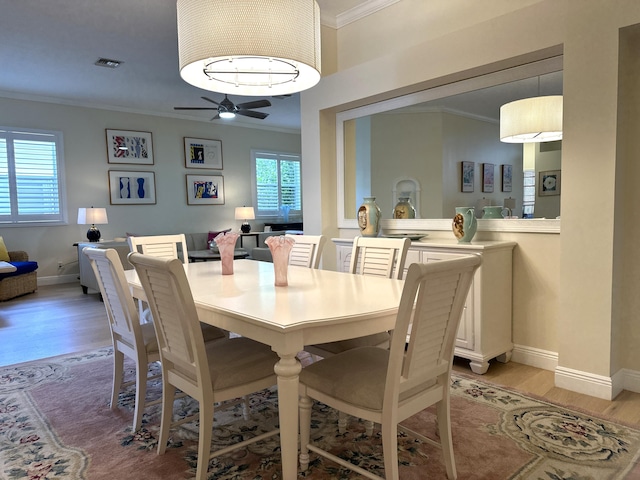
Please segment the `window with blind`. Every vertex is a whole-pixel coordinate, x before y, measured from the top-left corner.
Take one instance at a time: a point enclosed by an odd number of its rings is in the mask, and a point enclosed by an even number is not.
[[[252,150],[253,189],[254,205],[256,216],[276,216],[280,214],[282,206],[289,206],[289,215],[302,215],[301,176],[301,166],[300,155],[268,151]]]
[[[31,224],[57,224],[65,222],[63,161],[62,148],[62,133],[22,129],[16,130],[0,127],[0,225],[5,226]]]
[[[525,170],[523,173],[523,184],[524,188],[523,193],[523,218],[533,218],[535,205],[536,180],[535,175],[535,171],[531,170]]]

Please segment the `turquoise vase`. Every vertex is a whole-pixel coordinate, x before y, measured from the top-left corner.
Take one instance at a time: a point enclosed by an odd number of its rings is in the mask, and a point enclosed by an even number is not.
[[[364,197],[363,203],[359,208],[357,214],[358,225],[362,236],[369,237],[377,237],[379,233],[379,225],[381,213],[380,209],[375,201],[375,197]]]
[[[459,243],[470,243],[475,234],[477,229],[477,221],[475,217],[474,207],[455,207],[456,214],[453,220],[452,227],[453,232]]]

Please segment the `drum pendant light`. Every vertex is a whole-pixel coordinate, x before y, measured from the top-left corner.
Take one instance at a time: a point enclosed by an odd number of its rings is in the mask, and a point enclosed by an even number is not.
[[[255,96],[291,94],[307,89],[319,83],[321,68],[320,33],[320,11],[316,0],[177,0],[177,25],[180,75],[187,83],[206,90],[229,94]]]
[[[507,143],[519,143],[548,142],[562,139],[563,99],[562,95],[554,95],[529,98],[507,103],[500,108],[500,141]]]

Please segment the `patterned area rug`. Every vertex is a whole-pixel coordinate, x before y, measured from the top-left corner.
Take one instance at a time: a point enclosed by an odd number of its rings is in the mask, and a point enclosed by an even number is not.
[[[112,362],[110,348],[97,351],[0,368],[0,479],[81,480],[138,478],[153,479],[181,479],[194,477],[196,463],[197,423],[186,423],[172,432],[169,448],[164,456],[156,456],[156,439],[159,426],[159,405],[146,410],[141,431],[131,432],[134,387],[120,395],[118,410],[108,409]],[[640,430],[573,411],[471,378],[455,375],[452,380],[452,420],[458,479],[534,479],[538,480],[639,479]],[[312,418],[312,436],[326,448],[356,464],[383,473],[379,431],[368,437],[362,422],[352,418],[346,434],[337,433],[337,412],[316,403]],[[217,409],[213,442],[214,449],[271,429],[278,424],[276,391],[266,390],[251,397],[251,417],[245,421],[240,404]],[[274,437],[210,461],[209,479],[280,479],[279,437]],[[440,450],[402,434],[399,439],[400,479],[446,479]],[[329,461],[312,455],[310,469],[299,477],[318,480],[362,478]],[[433,437],[436,431],[434,410],[428,409],[405,422],[409,427]],[[182,399],[175,402],[174,414],[179,417],[190,416],[198,407],[193,401]],[[159,394],[161,386],[158,380],[151,385],[150,396]]]

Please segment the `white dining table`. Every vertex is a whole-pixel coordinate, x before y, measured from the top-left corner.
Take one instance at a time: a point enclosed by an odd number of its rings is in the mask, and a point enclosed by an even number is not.
[[[393,330],[404,281],[293,266],[288,268],[288,286],[274,287],[274,268],[272,263],[249,260],[234,260],[234,275],[221,275],[221,262],[186,263],[185,268],[200,321],[238,334],[270,346],[281,357],[274,367],[277,377],[282,465],[282,477],[286,480],[297,479],[298,425],[298,376],[302,367],[296,356],[307,345],[341,340]],[[125,275],[135,297],[144,300],[145,296],[135,270],[127,270]]]

